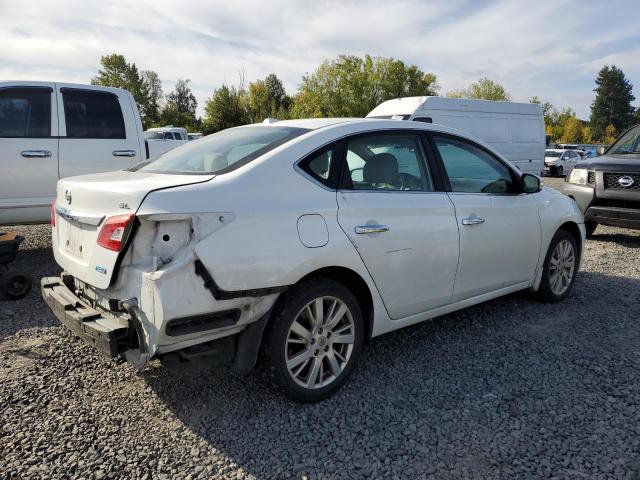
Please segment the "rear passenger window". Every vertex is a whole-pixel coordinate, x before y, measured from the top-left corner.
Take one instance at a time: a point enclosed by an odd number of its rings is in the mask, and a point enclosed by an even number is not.
[[[433,183],[427,169],[426,160],[419,135],[398,133],[400,134],[374,134],[358,136],[348,140],[346,158],[347,167],[345,170],[344,189],[363,190],[422,191],[434,191]]]
[[[63,89],[62,93],[64,106],[67,137],[72,138],[105,139],[126,139],[124,121],[119,101],[115,95],[107,93],[69,89]]]
[[[34,138],[51,137],[51,90],[47,88],[13,88],[0,90],[0,137],[7,138]]]

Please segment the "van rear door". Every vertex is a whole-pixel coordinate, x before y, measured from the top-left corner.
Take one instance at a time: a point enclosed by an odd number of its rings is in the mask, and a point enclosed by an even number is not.
[[[62,84],[57,84],[58,110],[60,129],[60,178],[100,172],[126,169],[146,159],[141,140],[142,136],[142,127],[131,96],[128,92],[118,89],[94,89]]]
[[[55,194],[58,177],[58,123],[54,92],[55,84],[39,82],[20,82],[0,83],[0,224],[29,223],[46,221],[49,217],[49,206]]]

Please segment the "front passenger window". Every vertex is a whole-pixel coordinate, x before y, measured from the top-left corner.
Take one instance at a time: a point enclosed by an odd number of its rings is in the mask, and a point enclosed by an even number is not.
[[[441,137],[435,136],[435,142],[441,157],[450,182],[452,192],[475,193],[511,193],[516,191],[509,168],[491,155],[480,148],[467,142],[447,137]]]

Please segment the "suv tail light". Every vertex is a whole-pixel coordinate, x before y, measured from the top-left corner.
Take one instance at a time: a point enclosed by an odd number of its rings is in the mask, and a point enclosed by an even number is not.
[[[55,208],[57,200],[56,196],[54,198],[51,205],[50,220],[51,226],[52,228],[56,226],[56,213]]]
[[[117,252],[121,251],[134,220],[135,216],[132,212],[131,214],[119,215],[108,218],[100,230],[97,240],[97,244],[102,247]]]

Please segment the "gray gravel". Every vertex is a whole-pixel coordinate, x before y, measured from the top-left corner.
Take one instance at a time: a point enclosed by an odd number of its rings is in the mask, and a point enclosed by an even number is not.
[[[570,297],[560,304],[542,305],[523,292],[372,340],[351,380],[335,397],[316,405],[298,405],[278,395],[259,371],[242,378],[214,370],[169,371],[156,363],[141,374],[126,364],[105,361],[59,325],[48,312],[36,289],[20,302],[0,302],[0,478],[385,478],[640,478],[640,232],[601,226],[588,244],[585,262]],[[19,228],[29,238],[18,264],[37,277],[58,271],[49,252],[48,226]]]

